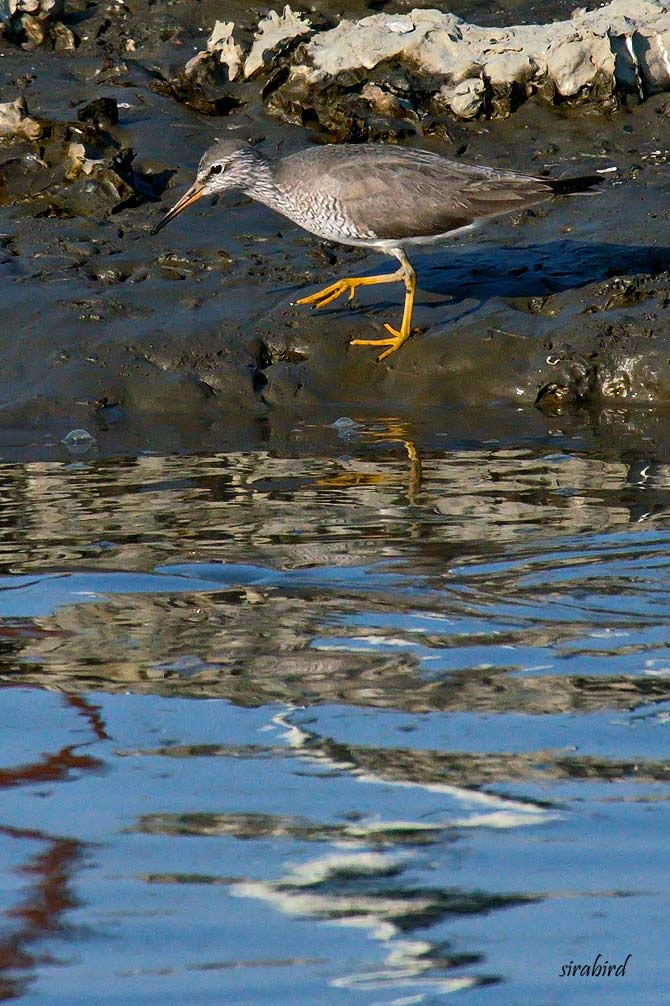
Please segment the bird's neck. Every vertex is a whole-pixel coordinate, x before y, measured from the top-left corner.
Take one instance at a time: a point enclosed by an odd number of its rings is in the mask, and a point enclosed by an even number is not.
[[[275,178],[274,165],[266,158],[258,154],[255,159],[253,180],[243,189],[247,195],[257,201],[275,209],[282,202],[280,189]]]

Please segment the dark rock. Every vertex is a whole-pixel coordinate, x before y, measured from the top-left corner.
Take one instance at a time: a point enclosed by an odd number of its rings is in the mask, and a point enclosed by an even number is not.
[[[37,195],[51,183],[52,173],[44,162],[32,151],[25,149],[21,150],[3,152],[0,158],[0,203],[6,205]]]
[[[189,108],[202,114],[210,116],[227,116],[236,108],[240,106],[241,102],[226,90],[215,85],[208,85],[199,83],[184,73],[180,73],[174,79],[153,81],[150,85],[151,90],[161,95],[170,97]]]
[[[77,47],[78,41],[77,37],[73,31],[60,22],[56,22],[52,25],[50,33],[55,53],[73,53]]]
[[[340,83],[314,87],[309,85],[303,77],[288,79],[285,84],[274,89],[268,100],[268,109],[291,123],[306,126],[326,133],[330,139],[339,142],[394,141],[415,134],[418,116],[410,102],[375,84],[357,78],[351,90]]]
[[[49,201],[59,210],[69,215],[87,217],[101,218],[132,198],[133,190],[114,172],[108,169],[97,169],[94,175],[83,177],[50,197]]]
[[[77,117],[79,121],[89,123],[93,125],[98,129],[105,129],[114,126],[118,123],[118,106],[115,99],[108,97],[102,97],[89,102],[77,111]]]

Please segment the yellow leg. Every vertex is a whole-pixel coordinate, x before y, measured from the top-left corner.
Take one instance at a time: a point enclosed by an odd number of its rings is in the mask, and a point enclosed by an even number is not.
[[[350,345],[377,346],[385,346],[390,347],[377,357],[377,362],[380,362],[398,350],[411,335],[411,323],[416,285],[416,276],[413,270],[409,272],[403,271],[402,277],[406,287],[406,293],[401,327],[398,331],[388,324],[384,326],[393,338],[378,340],[365,340],[359,339],[351,340]]]
[[[297,304],[308,304],[313,303],[317,309],[325,307],[344,294],[349,293],[349,301],[353,300],[356,288],[362,286],[402,281],[404,277],[404,271],[399,269],[396,273],[365,277],[344,278],[313,294],[297,300]]]
[[[377,346],[390,347],[377,357],[378,363],[396,351],[411,336],[411,323],[416,285],[416,274],[401,248],[389,249],[390,253],[400,261],[402,267],[394,273],[367,277],[344,278],[313,294],[298,300],[298,304],[314,304],[317,309],[325,307],[344,294],[348,292],[350,301],[354,298],[356,287],[404,281],[406,292],[401,328],[397,330],[388,324],[384,325],[392,338],[377,340],[367,340],[357,339],[351,340],[350,345]]]

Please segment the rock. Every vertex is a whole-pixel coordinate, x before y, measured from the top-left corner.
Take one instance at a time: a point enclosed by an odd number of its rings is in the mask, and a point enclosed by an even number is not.
[[[376,83],[367,83],[360,93],[362,98],[369,103],[371,108],[385,115],[408,119],[417,122],[418,116],[412,107],[411,103],[386,90]]]
[[[108,97],[102,97],[89,102],[77,111],[77,118],[79,121],[93,124],[97,129],[106,129],[118,123],[118,106],[115,99]]]
[[[69,165],[66,170],[65,179],[74,179],[80,176],[81,174],[90,175],[96,166],[105,163],[101,160],[97,160],[89,159],[86,155],[86,149],[83,143],[77,142],[69,143],[67,150],[67,157],[69,161]]]
[[[42,133],[42,127],[40,123],[29,116],[25,98],[20,97],[14,101],[0,104],[0,137],[21,135],[32,141],[38,139]]]
[[[365,82],[363,76],[352,85],[351,78],[336,84],[312,85],[304,67],[294,67],[286,83],[275,89],[268,99],[268,108],[292,123],[321,129],[337,142],[355,142],[394,141],[413,134],[420,118],[410,102],[393,93],[385,82]]]
[[[482,78],[475,77],[465,79],[456,85],[444,85],[440,88],[439,97],[455,116],[462,119],[472,119],[479,115],[483,109],[486,96],[486,86]]]
[[[41,20],[45,20],[50,17],[56,17],[62,15],[64,8],[64,0],[6,0],[10,17],[19,14],[28,14]]]
[[[480,27],[441,11],[416,9],[404,15],[376,14],[356,22],[343,19],[336,28],[316,33],[295,55],[288,80],[272,97],[274,107],[292,120],[289,110],[297,83],[304,92],[318,91],[320,106],[351,90],[352,75],[367,74],[379,67],[401,66],[435,84],[430,95],[421,87],[414,103],[417,111],[425,111],[431,99],[442,103],[458,118],[470,119],[479,115],[505,116],[534,92],[551,101],[589,101],[602,106],[611,104],[616,91],[632,92],[641,99],[656,91],[670,89],[670,7],[660,0],[615,0],[593,11],[578,10],[568,21],[503,28]]]
[[[83,177],[50,197],[50,202],[59,210],[68,215],[97,218],[101,218],[132,198],[135,193],[113,170],[97,167],[89,177]]]
[[[56,22],[52,27],[51,34],[55,52],[62,53],[74,52],[77,46],[77,38],[73,32],[61,22]]]
[[[212,116],[225,116],[240,105],[240,101],[222,88],[196,79],[195,71],[201,67],[197,66],[191,68],[191,76],[183,72],[173,79],[165,81],[153,81],[149,87],[156,93],[173,98],[178,102],[202,114]]]
[[[51,22],[63,12],[64,4],[63,0],[7,0],[8,24],[10,37],[20,40],[24,38],[32,45],[37,46],[44,44],[46,40],[52,38],[51,32],[52,28]],[[73,33],[60,24],[62,30],[60,44],[64,44],[65,34],[71,35],[74,41]]]
[[[244,56],[242,48],[234,42],[233,36],[234,22],[222,22],[217,20],[208,41],[206,50],[201,51],[186,64],[184,71],[189,77],[201,63],[213,57],[221,64],[225,65],[228,70],[228,78],[231,82],[236,78],[240,70]]]
[[[4,205],[11,205],[35,194],[42,190],[49,184],[50,176],[48,165],[26,145],[26,149],[19,148],[4,152],[0,162],[0,202]]]
[[[272,10],[264,19],[259,22],[258,27],[251,50],[244,64],[244,79],[249,79],[262,69],[266,61],[266,56],[275,52],[280,46],[306,34],[310,33],[311,29],[309,22],[291,11],[290,5],[286,5],[281,16]]]

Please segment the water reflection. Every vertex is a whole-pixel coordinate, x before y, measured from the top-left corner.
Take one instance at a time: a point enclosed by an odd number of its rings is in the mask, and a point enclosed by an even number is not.
[[[443,805],[440,821],[433,806],[430,821],[389,817],[384,796],[375,805],[385,820],[359,819],[338,823],[282,814],[225,813],[155,814],[142,817],[135,826],[140,833],[179,837],[219,837],[317,847],[275,880],[215,875],[150,874],[149,883],[224,885],[230,897],[258,900],[272,912],[363,931],[384,948],[382,967],[360,969],[332,980],[335,988],[393,989],[397,995],[406,987],[416,996],[444,993],[500,980],[478,967],[485,961],[481,954],[456,951],[429,936],[433,929],[458,916],[486,913],[539,901],[537,894],[496,892],[417,883],[414,850],[432,846],[439,849],[457,841],[457,829],[483,827],[505,830],[541,824],[560,816],[538,805],[468,790],[437,778],[430,780],[399,765],[389,774],[381,751],[368,750],[368,764],[352,749],[327,741],[318,730],[305,729],[297,716],[290,713],[277,715],[273,721],[286,748],[279,748],[285,758],[297,759],[316,770],[315,783],[334,778],[339,789],[347,777],[358,786],[400,787],[411,793],[408,804],[425,803],[427,808],[438,795]],[[181,757],[262,757],[262,750],[186,750],[161,750],[161,754]],[[461,973],[476,966],[476,973]]]
[[[0,837],[4,840],[15,840],[24,850],[37,846],[40,850],[27,858],[16,870],[30,879],[19,903],[5,911],[5,916],[9,921],[9,932],[0,939],[0,1001],[7,1001],[24,995],[30,985],[30,974],[38,964],[51,963],[38,948],[53,932],[63,928],[63,915],[77,903],[72,892],[72,876],[81,858],[82,848],[75,840],[54,837],[34,830],[0,827]]]
[[[642,518],[640,480],[651,481],[651,466],[533,448],[422,449],[421,463],[405,425],[389,421],[346,427],[346,454],[329,457],[274,457],[268,452],[197,457],[138,457],[75,467],[41,463],[4,467],[4,493],[0,509],[5,545],[0,544],[2,639],[6,672],[36,682],[44,675],[75,691],[94,681],[108,687],[168,688],[251,701],[340,698],[410,708],[450,707],[460,693],[466,708],[588,708],[593,676],[611,679],[612,703],[650,692],[633,677],[651,668],[657,680],[668,615],[663,606],[667,543],[663,530],[631,533]],[[664,683],[658,679],[652,689],[665,698]],[[579,662],[579,681],[569,676],[574,662]]]
[[[23,996],[30,987],[32,973],[39,966],[57,963],[43,948],[54,934],[68,931],[67,912],[77,905],[73,879],[81,868],[86,845],[76,838],[54,835],[43,829],[0,824],[0,841],[4,863],[13,863],[12,872],[20,881],[13,900],[4,907],[5,924],[0,941],[0,1001],[9,1001]],[[101,761],[92,755],[79,752],[75,745],[66,745],[56,751],[43,753],[33,761],[0,768],[0,789],[59,783],[88,772],[99,772]],[[65,699],[65,705],[84,718],[98,739],[106,737],[97,707],[81,698],[72,696]],[[11,886],[5,877],[3,888]]]
[[[326,450],[257,451],[1,464],[0,520],[0,785],[13,796],[0,823],[6,870],[2,997],[78,1006],[103,974],[117,997],[140,1005],[165,999],[168,975],[205,1003],[248,1001],[432,1003],[494,983],[500,1004],[556,998],[556,960],[546,961],[546,931],[555,933],[557,960],[575,958],[574,932],[595,931],[611,959],[626,938],[630,897],[654,945],[649,890],[665,891],[660,865],[667,830],[670,538],[667,466],[612,447],[597,453],[549,436],[517,444],[421,436],[404,421],[386,419],[329,428]],[[612,993],[621,1006],[654,1001],[643,982]],[[48,991],[55,972],[68,991]]]

